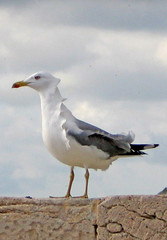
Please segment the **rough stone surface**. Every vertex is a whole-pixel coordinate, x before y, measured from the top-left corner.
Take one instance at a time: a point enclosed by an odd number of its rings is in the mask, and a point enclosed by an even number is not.
[[[154,240],[167,240],[167,196],[116,196],[114,197],[108,198],[104,201],[98,206],[98,215],[97,219],[98,229],[98,240],[117,240],[121,239],[132,240],[132,239],[145,240],[149,239]]]
[[[13,198],[0,198],[0,240],[82,240],[131,240],[135,239],[142,240],[167,240],[167,196],[156,195],[158,196],[121,196],[109,197],[102,199],[41,199]]]
[[[167,187],[165,187],[162,191],[157,194],[159,195],[167,195]]]
[[[91,240],[95,240],[95,228],[97,212],[97,206],[100,202],[100,200],[74,199],[47,199],[36,199],[4,198],[0,198],[0,240],[67,240],[77,240],[79,239],[84,240],[86,239]]]

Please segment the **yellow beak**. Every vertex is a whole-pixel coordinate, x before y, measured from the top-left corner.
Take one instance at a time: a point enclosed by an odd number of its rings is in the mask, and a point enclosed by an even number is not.
[[[20,82],[15,82],[12,86],[12,88],[17,88],[21,87],[26,86],[30,83],[27,82],[27,83],[23,81],[18,81]]]

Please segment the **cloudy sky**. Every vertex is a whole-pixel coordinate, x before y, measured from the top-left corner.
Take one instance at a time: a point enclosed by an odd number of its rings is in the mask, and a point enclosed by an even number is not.
[[[29,195],[34,197],[63,196],[67,190],[69,175],[69,167],[59,162],[48,153],[43,144],[41,134],[41,126],[40,103],[38,94],[30,88],[11,89],[13,82],[21,80],[38,71],[48,71],[62,80],[59,86],[63,96],[68,98],[67,105],[73,112],[75,116],[100,127],[112,133],[126,132],[133,130],[136,136],[135,143],[159,143],[161,147],[148,151],[149,155],[143,157],[118,159],[106,172],[90,170],[89,197],[98,197],[119,194],[156,194],[167,186],[167,36],[167,20],[166,15],[167,1],[146,1],[103,0],[81,1],[77,0],[65,1],[56,1],[52,0],[46,1],[12,1],[0,0],[0,7],[0,108],[1,112],[0,119],[0,196],[25,196]],[[73,195],[78,195],[84,193],[84,169],[75,168],[76,176],[72,191]]]

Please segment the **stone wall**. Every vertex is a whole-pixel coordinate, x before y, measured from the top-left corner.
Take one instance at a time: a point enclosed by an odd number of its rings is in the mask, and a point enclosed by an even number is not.
[[[130,240],[135,239],[146,240],[150,239],[155,240],[167,240],[167,196],[115,196],[102,199],[38,199],[16,198],[0,198],[0,240],[122,240]]]
[[[115,196],[107,199],[101,203],[98,207],[98,217],[97,215],[98,223],[98,228],[99,240],[130,240],[134,239],[147,240],[149,239],[154,240],[167,240],[167,196]]]

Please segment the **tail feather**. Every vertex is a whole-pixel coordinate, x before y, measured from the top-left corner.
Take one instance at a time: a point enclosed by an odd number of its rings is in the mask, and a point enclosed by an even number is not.
[[[130,145],[132,150],[137,151],[149,149],[155,148],[159,146],[159,144],[132,144]]]
[[[130,152],[128,152],[120,155],[134,156],[135,155],[143,155],[148,154],[140,150],[145,150],[155,148],[159,146],[159,144],[130,144],[131,148]]]

